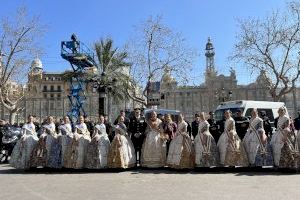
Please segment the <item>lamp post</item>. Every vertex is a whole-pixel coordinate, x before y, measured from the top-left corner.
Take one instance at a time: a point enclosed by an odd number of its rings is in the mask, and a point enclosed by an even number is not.
[[[117,79],[115,78],[108,78],[104,70],[99,78],[95,80],[94,81],[94,88],[97,88],[97,91],[99,95],[98,104],[98,114],[101,115],[107,114],[107,98],[109,91],[110,93],[112,89],[115,85],[117,81]]]

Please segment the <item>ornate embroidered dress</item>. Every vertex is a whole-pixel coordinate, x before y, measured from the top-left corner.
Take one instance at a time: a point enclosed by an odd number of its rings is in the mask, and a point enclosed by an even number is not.
[[[112,142],[109,150],[108,161],[108,167],[111,168],[121,168],[125,169],[127,168],[134,167],[136,163],[136,156],[134,147],[132,142],[130,138],[127,133],[127,129],[124,123],[116,125],[116,134]]]
[[[79,169],[83,168],[85,165],[85,161],[87,152],[87,148],[89,144],[90,140],[91,142],[90,134],[85,123],[80,123],[82,124],[77,124],[75,127],[75,132],[71,143],[71,147],[66,149],[67,150],[64,156],[64,164],[66,168],[70,168]]]
[[[65,156],[68,151],[70,151],[71,147],[72,139],[73,139],[73,135],[72,131],[71,124],[63,124],[58,127],[59,131],[59,139],[61,146],[61,152],[62,166],[65,167],[65,159],[70,159]]]
[[[35,125],[32,123],[26,123],[22,128],[23,134],[19,141],[17,143],[13,150],[12,155],[10,160],[10,164],[14,167],[18,169],[29,169],[30,167],[30,157],[33,150],[36,146],[38,142],[38,138],[35,129]]]
[[[109,137],[108,139],[108,135],[106,132],[106,128],[105,124],[97,124],[95,127],[93,136],[87,150],[86,167],[86,168],[95,169],[107,168],[107,161],[110,144]]]
[[[221,135],[217,145],[219,150],[220,156],[220,162],[222,165],[229,166],[247,166],[249,165],[246,153],[244,148],[242,144],[241,146],[241,141],[236,132],[235,127],[235,123],[232,117],[226,120],[224,129],[224,133]]]
[[[206,120],[200,122],[199,125],[198,133],[194,140],[195,152],[195,163],[196,167],[205,167],[218,166],[219,160],[219,155],[217,146],[213,137],[210,133],[209,130],[209,124]]]
[[[192,168],[194,163],[193,156],[193,150],[192,143],[191,139],[187,133],[187,128],[188,124],[184,121],[180,123],[179,123],[176,135],[170,144],[169,151],[167,159],[167,165],[172,168],[181,169],[183,169]]]
[[[164,167],[166,163],[166,139],[162,136],[161,131],[162,133],[162,123],[160,119],[156,119],[156,121],[149,121],[145,133],[146,137],[144,141],[142,149],[141,164],[143,167],[154,168]]]
[[[273,150],[274,164],[275,166],[279,166],[280,159],[281,155],[281,150],[284,145],[283,139],[284,137],[285,132],[288,132],[289,130],[289,124],[290,124],[288,115],[287,117],[285,114],[284,116],[280,116],[278,119],[277,129],[275,133],[273,135],[271,140],[272,150]]]
[[[260,145],[260,137],[258,133],[259,131],[263,131],[263,121],[261,118],[257,117],[255,118],[251,118],[250,120],[249,127],[247,131],[243,140],[243,145],[247,154],[248,158],[250,164],[254,165],[255,161],[255,156],[256,158],[257,151]]]

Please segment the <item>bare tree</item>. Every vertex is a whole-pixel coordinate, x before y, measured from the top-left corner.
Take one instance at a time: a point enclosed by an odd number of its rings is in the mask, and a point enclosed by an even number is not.
[[[27,78],[27,75],[29,68],[30,59],[35,56],[41,53],[41,49],[38,44],[39,39],[43,34],[45,29],[40,24],[38,17],[34,16],[29,16],[25,7],[22,7],[18,9],[15,17],[10,19],[9,18],[1,20],[0,33],[0,77],[0,94],[1,102],[4,107],[9,110],[10,114],[10,123],[14,123],[15,117],[17,113],[21,110],[20,106],[23,105],[21,102],[23,100],[24,92],[22,91],[12,94],[9,92],[10,88],[9,86],[11,82],[15,82],[19,84],[24,84]]]
[[[231,57],[234,61],[241,62],[241,61],[253,70],[253,72],[262,72],[265,76],[267,86],[274,101],[280,101],[285,94],[292,92],[295,87],[300,74],[300,2],[288,2],[285,11],[280,10],[274,11],[264,19],[256,19],[252,18],[237,21],[240,29],[237,38],[237,42],[235,46],[235,50],[232,57]]]
[[[132,64],[131,73],[134,77],[134,81],[140,85],[145,86],[144,95],[148,98],[147,90],[150,82],[153,81],[159,81],[167,68],[172,73],[179,83],[187,82],[190,71],[196,55],[196,51],[187,45],[185,40],[180,33],[176,32],[166,25],[162,23],[162,16],[157,16],[155,17],[150,17],[145,21],[136,27],[136,33],[133,40],[129,46],[129,50]]]

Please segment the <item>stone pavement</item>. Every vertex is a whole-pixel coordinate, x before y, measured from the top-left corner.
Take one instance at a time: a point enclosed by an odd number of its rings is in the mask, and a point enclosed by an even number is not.
[[[64,170],[49,171],[41,169],[30,171],[15,170],[5,163],[0,166],[0,199],[3,200],[63,200],[67,199],[78,200],[87,200],[91,199],[104,200],[113,200],[117,199],[124,200],[132,200],[136,199],[151,200],[165,200],[170,199],[174,200],[191,199],[213,199],[232,200],[236,199],[243,200],[273,199],[300,200],[300,174],[290,173],[282,173],[269,170],[258,172],[252,172],[240,170],[235,170],[223,172],[201,172],[197,171],[183,172],[172,171],[164,169],[154,170],[138,169],[120,172],[112,171],[100,171],[74,170],[70,171]]]

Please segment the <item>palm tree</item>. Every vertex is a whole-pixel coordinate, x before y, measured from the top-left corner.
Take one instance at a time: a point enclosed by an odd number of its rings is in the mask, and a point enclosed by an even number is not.
[[[141,102],[145,101],[141,98],[135,96],[136,90],[136,85],[132,78],[130,77],[129,73],[129,69],[132,65],[126,61],[128,56],[127,52],[121,51],[117,48],[113,47],[113,41],[110,37],[105,39],[102,39],[94,44],[96,54],[96,58],[99,72],[98,77],[99,83],[104,86],[108,93],[109,100],[108,101],[108,112],[110,112],[111,100],[113,99],[117,103],[130,98],[141,103]]]

